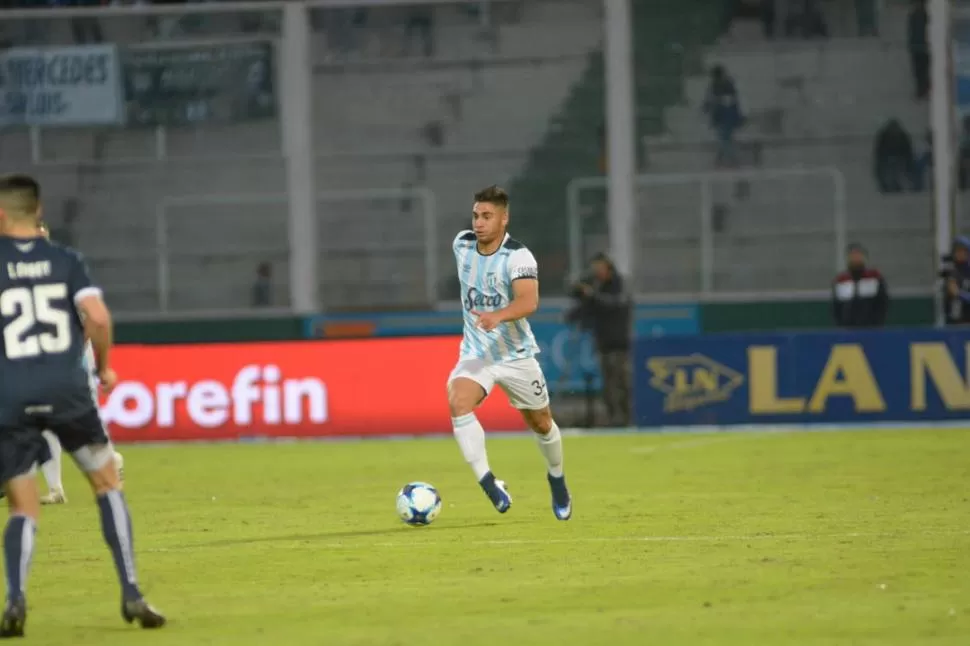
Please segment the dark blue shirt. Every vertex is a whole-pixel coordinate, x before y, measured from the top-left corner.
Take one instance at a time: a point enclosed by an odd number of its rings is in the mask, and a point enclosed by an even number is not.
[[[102,293],[94,286],[85,263],[78,252],[42,238],[18,239],[0,236],[0,409],[0,424],[16,424],[25,413],[73,416],[92,404],[83,358],[86,341],[82,321],[76,303],[85,297]]]

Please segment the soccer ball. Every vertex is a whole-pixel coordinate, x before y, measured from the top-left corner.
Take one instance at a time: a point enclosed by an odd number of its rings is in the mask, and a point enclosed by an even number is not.
[[[396,506],[398,514],[405,523],[413,526],[428,525],[433,522],[440,512],[442,504],[441,498],[438,492],[432,485],[421,482],[413,482],[404,486],[397,494]]]

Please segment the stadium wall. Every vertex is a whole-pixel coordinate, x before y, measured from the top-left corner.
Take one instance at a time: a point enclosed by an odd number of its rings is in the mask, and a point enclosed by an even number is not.
[[[320,340],[120,346],[113,360],[123,380],[102,404],[102,414],[116,440],[124,442],[444,434],[452,431],[443,385],[454,364],[460,336],[446,335],[348,340]],[[690,334],[640,338],[635,359],[635,417],[638,427],[715,426],[770,424],[837,424],[963,420],[970,416],[970,329],[913,328],[880,331],[723,334]],[[521,419],[497,388],[478,414],[488,429],[524,430]]]
[[[787,330],[799,329],[806,330],[832,328],[831,302],[827,300],[779,301],[736,303],[713,303],[700,306],[701,327],[705,333]],[[934,321],[934,299],[927,297],[902,297],[892,299],[887,324],[891,326],[915,326],[932,325]]]
[[[115,326],[115,341],[120,344],[163,344],[196,343],[241,342],[298,340],[304,338],[304,321],[302,317],[246,318],[233,318],[182,320],[130,321],[119,321]]]
[[[368,337],[374,335],[376,319],[437,317],[440,313],[423,313],[411,315],[375,315],[363,314],[313,318],[311,323],[299,317],[151,321],[147,322],[120,322],[115,330],[118,343],[156,344],[273,341],[294,340],[324,336],[351,337]],[[811,301],[790,301],[702,304],[697,306],[694,317],[699,330],[705,333],[744,331],[764,331],[784,329],[817,329],[831,327],[830,302],[815,300]],[[894,298],[889,316],[889,324],[895,326],[910,326],[929,325],[934,322],[932,298]],[[456,330],[452,325],[442,332],[439,320],[434,320],[436,330],[429,332],[406,326],[396,329],[396,335],[452,333]],[[561,310],[544,310],[544,315],[561,322]],[[450,320],[453,324],[458,320],[452,315]],[[390,335],[391,330],[384,330],[383,335]]]

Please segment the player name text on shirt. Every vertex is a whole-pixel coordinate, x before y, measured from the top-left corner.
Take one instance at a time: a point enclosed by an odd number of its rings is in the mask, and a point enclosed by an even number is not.
[[[8,276],[13,280],[22,279],[35,279],[44,278],[50,276],[52,271],[51,261],[46,261],[26,262],[10,262],[6,263]]]

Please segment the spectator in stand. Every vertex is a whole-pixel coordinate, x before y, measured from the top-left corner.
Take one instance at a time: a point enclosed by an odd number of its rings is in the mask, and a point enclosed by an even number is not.
[[[254,308],[270,307],[272,303],[272,266],[269,262],[261,262],[257,269],[257,275],[252,287],[252,296],[251,303]]]
[[[601,124],[597,130],[598,160],[598,168],[599,174],[604,175],[608,173],[608,162],[607,139],[606,127],[605,124]]]
[[[943,295],[944,319],[947,325],[965,325],[970,323],[970,238],[959,236],[954,240],[951,253],[943,257],[940,275],[943,281]]]
[[[770,40],[774,37],[775,23],[775,0],[728,0],[724,5],[724,30],[728,31],[735,20],[754,20],[760,23],[766,39]]]
[[[424,57],[429,58],[435,56],[435,35],[434,31],[435,15],[433,6],[419,6],[408,8],[405,37],[406,43],[406,55],[411,56],[415,38],[420,45],[420,48]]]
[[[803,38],[807,39],[820,38],[828,38],[828,28],[823,14],[816,0],[789,0],[790,10],[785,22],[785,28],[786,36],[790,38]]]
[[[907,28],[907,43],[910,56],[915,87],[915,95],[918,100],[927,99],[930,89],[930,53],[927,35],[928,21],[928,16],[924,0],[911,0],[911,4]]]
[[[874,150],[874,171],[880,191],[884,193],[897,193],[902,191],[912,178],[914,157],[912,141],[909,134],[898,120],[892,119],[880,129],[876,136]]]
[[[63,245],[72,247],[76,246],[76,228],[80,213],[80,204],[78,199],[72,197],[64,200],[62,204],[62,210],[61,225],[50,229],[50,238]]]
[[[354,52],[359,47],[361,34],[367,25],[368,12],[367,8],[341,7],[335,7],[315,11],[312,15],[316,17],[323,23],[323,27],[326,32],[330,53],[342,56],[346,56]],[[249,31],[258,31],[258,27]]]
[[[763,32],[766,38],[770,40],[774,38],[775,34],[776,21],[775,0],[762,0],[759,9],[759,17],[762,24]]]
[[[716,133],[718,145],[714,164],[719,167],[726,166],[734,167],[738,165],[737,150],[734,141],[735,132],[742,125],[744,120],[742,115],[738,93],[734,82],[723,66],[718,65],[713,67],[710,73],[710,83],[704,105],[704,111],[708,114],[712,128]]]
[[[885,280],[879,271],[868,266],[866,249],[859,244],[851,244],[848,249],[847,269],[835,278],[832,288],[832,301],[834,322],[837,326],[849,328],[856,327],[881,327],[885,325],[889,304],[888,288]]]
[[[876,0],[855,0],[855,6],[858,30],[859,36],[865,37],[870,36],[878,36]]]
[[[933,137],[932,132],[929,128],[926,133],[924,146],[921,152],[917,154],[914,160],[913,174],[914,190],[921,192],[926,190],[927,186],[933,186],[931,173],[933,168]]]
[[[89,16],[75,17],[70,20],[72,34],[76,44],[97,44],[103,42],[103,36],[98,18]],[[99,0],[48,0],[47,5],[53,7],[88,7],[99,6],[103,3]]]
[[[963,117],[962,124],[962,129],[958,149],[958,187],[960,191],[965,191],[970,185],[970,115]]]
[[[426,123],[422,129],[422,135],[424,140],[427,145],[433,148],[441,148],[445,142],[445,125],[439,118]]]
[[[176,37],[182,35],[186,26],[191,21],[187,20],[188,16],[172,14],[164,15],[153,15],[147,18],[148,27],[154,38],[164,39]],[[166,5],[184,4],[185,0],[152,0],[144,4]]]

